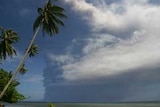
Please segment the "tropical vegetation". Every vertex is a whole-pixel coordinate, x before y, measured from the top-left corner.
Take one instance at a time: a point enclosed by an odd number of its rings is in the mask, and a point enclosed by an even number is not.
[[[11,84],[9,86],[7,90],[1,100],[2,101],[4,102],[15,103],[24,99],[26,98],[16,90],[16,87],[21,84],[16,80],[13,80]],[[12,76],[12,72],[9,72],[2,69],[0,69],[0,90],[1,92],[11,77]]]
[[[36,56],[34,55],[38,53],[38,46],[34,44],[34,40],[35,40],[37,36],[39,31],[42,30],[43,34],[44,35],[49,34],[47,35],[54,36],[58,33],[59,33],[59,26],[64,26],[64,24],[62,20],[63,19],[67,18],[66,14],[65,16],[65,11],[63,8],[56,5],[51,2],[51,0],[48,0],[44,6],[44,7],[37,8],[38,16],[35,21],[33,25],[33,30],[34,34],[32,39],[31,40],[29,45],[27,48],[25,53],[16,69],[13,73],[10,79],[3,89],[0,94],[0,99],[1,101],[3,97],[8,88],[12,83],[17,74],[21,71],[22,75],[26,70],[26,69],[24,66],[26,60],[29,55],[31,57]],[[17,42],[16,36],[17,37],[15,32],[9,31],[9,33],[3,33],[7,31],[2,29],[1,28],[2,32],[2,37],[0,40],[0,59],[6,59],[6,56],[10,56],[11,57],[14,55],[16,55],[16,51],[15,50],[12,46],[15,42]],[[8,36],[9,35],[13,34],[12,35],[14,36]],[[5,34],[6,36],[4,36]],[[6,39],[7,38],[9,39]]]

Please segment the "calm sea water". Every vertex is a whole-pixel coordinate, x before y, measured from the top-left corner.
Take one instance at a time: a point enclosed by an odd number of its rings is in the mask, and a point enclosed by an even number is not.
[[[160,107],[160,103],[54,103],[56,107]],[[48,107],[48,103],[19,103],[17,104],[5,104],[5,107]]]

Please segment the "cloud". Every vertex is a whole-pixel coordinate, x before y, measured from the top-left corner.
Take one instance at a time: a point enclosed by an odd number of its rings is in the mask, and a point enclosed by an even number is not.
[[[116,101],[114,102],[121,101],[152,101],[159,100],[160,98],[159,94],[157,94],[159,90],[159,82],[158,84],[159,78],[159,66],[158,68],[146,69],[138,69],[142,71],[132,70],[134,72],[130,72],[122,73],[118,75],[114,75],[106,78],[102,77],[94,80],[86,80],[82,83],[79,81],[77,81],[73,84],[66,84],[60,83],[51,85],[46,87],[45,99],[46,101],[50,101],[67,102],[106,102]],[[152,71],[152,72],[149,71],[153,70]],[[53,79],[53,74],[52,77]]]
[[[160,14],[158,14],[159,7],[152,5],[148,4],[146,0],[137,2],[127,1],[121,2],[120,4],[114,3],[110,5],[105,4],[104,0],[102,5],[106,5],[106,9],[97,8],[97,7],[90,3],[88,3],[84,0],[79,0],[75,1],[71,0],[64,0],[68,3],[72,4],[74,11],[81,12],[82,16],[91,26],[92,31],[90,35],[91,35],[87,42],[87,45],[83,47],[83,51],[84,55],[79,60],[72,63],[64,64],[62,67],[63,71],[64,71],[62,76],[67,80],[83,79],[88,78],[92,78],[124,72],[127,72],[133,69],[149,67],[154,65],[155,66],[159,64],[159,60],[160,54],[159,56],[160,49],[158,40],[159,36],[159,31],[160,25],[155,23],[159,23],[159,18]],[[119,13],[119,9],[124,10]],[[137,16],[137,12],[140,14]]]
[[[136,100],[137,97],[137,100],[154,100],[160,98],[156,94],[156,89],[152,87],[156,87],[157,83],[153,83],[158,80],[150,77],[150,75],[156,76],[159,68],[160,60],[159,62],[160,54],[160,46],[159,41],[160,27],[159,22],[160,24],[160,14],[159,12],[160,6],[158,5],[151,4],[149,0],[129,0],[117,1],[115,2],[111,0],[109,4],[104,0],[99,1],[95,0],[87,2],[87,0],[64,0],[64,2],[71,6],[73,11],[79,15],[85,24],[89,25],[89,32],[83,40],[83,42],[78,41],[79,38],[73,38],[74,41],[69,48],[66,53],[57,55],[53,52],[49,55],[46,62],[47,66],[44,72],[44,79],[46,91],[45,96],[46,99],[57,99],[57,101],[63,100],[64,101],[74,100],[75,99],[79,101],[81,100],[86,101],[119,101]],[[76,51],[74,47],[73,49],[74,44],[82,44],[83,47],[77,48],[81,51],[80,54],[72,54]],[[56,95],[50,96],[49,92],[53,91],[53,86],[57,88],[54,89]],[[154,91],[155,93],[150,97],[151,93],[147,93],[150,91]],[[153,81],[147,84],[148,80]],[[85,91],[85,95],[81,94]],[[143,75],[147,72],[146,76]],[[77,90],[74,93],[73,90]],[[63,94],[59,93],[63,92]]]
[[[143,9],[144,8],[140,5],[136,5],[132,6],[132,5],[129,1],[124,3],[113,3],[110,5],[105,4],[105,1],[103,0],[99,0],[102,2],[98,3],[97,4],[99,8],[98,8],[91,3],[88,3],[84,0],[79,0],[75,1],[71,0],[64,0],[68,3],[72,4],[73,11],[74,10],[82,14],[82,18],[86,20],[91,26],[94,31],[100,31],[105,29],[106,31],[109,30],[113,31],[114,29],[114,33],[116,31],[120,32],[128,29],[128,26],[131,27],[137,24],[136,22],[138,18],[135,19],[133,16],[135,16],[136,13],[137,15],[137,11],[140,11],[140,13]],[[130,7],[131,6],[133,7]]]

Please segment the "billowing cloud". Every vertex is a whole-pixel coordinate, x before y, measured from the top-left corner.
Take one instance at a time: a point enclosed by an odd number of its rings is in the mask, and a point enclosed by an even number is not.
[[[83,97],[90,100],[84,100],[86,101],[102,101],[106,100],[111,101],[117,101],[136,100],[136,98],[140,98],[137,100],[154,100],[160,98],[155,94],[151,97],[149,91],[153,91],[157,92],[154,87],[158,84],[154,82],[158,79],[150,78],[149,75],[156,75],[159,68],[160,60],[160,46],[159,42],[160,36],[159,37],[160,21],[160,14],[159,12],[160,6],[158,5],[151,4],[149,0],[124,0],[113,2],[115,1],[110,0],[110,3],[107,3],[107,0],[91,0],[64,0],[64,3],[71,6],[73,11],[79,15],[85,24],[89,25],[89,32],[83,40],[83,42],[80,42],[78,37],[73,39],[72,45],[67,48],[65,54],[57,55],[51,51],[51,54],[47,55],[47,66],[44,73],[45,81],[46,92],[45,97],[47,98],[60,99],[66,101],[70,98],[73,99],[79,98],[84,101]],[[73,51],[77,51],[72,47],[76,44],[83,44],[83,47],[80,47],[81,53],[79,54],[73,54]],[[49,96],[49,92],[52,90],[54,90],[57,94],[53,97]],[[82,95],[82,91],[80,90],[86,91],[85,95]],[[64,94],[57,95],[63,90]],[[150,80],[152,84],[146,84]],[[53,89],[52,86],[57,87],[57,89]],[[138,92],[135,95],[135,89]],[[143,73],[147,73],[144,77]],[[60,91],[60,88],[64,88],[67,90],[61,89]],[[69,96],[65,100],[65,96]],[[48,74],[51,74],[48,78]],[[96,87],[94,91],[93,87]],[[73,90],[77,90],[74,93]]]
[[[74,10],[80,12],[85,19],[91,26],[92,31],[86,45],[83,47],[83,51],[84,55],[77,61],[63,65],[62,67],[64,71],[62,76],[66,79],[69,80],[89,78],[93,78],[101,76],[114,74],[124,72],[143,67],[143,68],[153,66],[158,66],[159,62],[160,45],[158,40],[159,36],[159,28],[160,28],[159,24],[157,25],[160,21],[159,19],[160,15],[158,12],[160,7],[155,6],[148,4],[146,0],[142,2],[134,2],[128,1],[124,1],[118,4],[114,3],[110,5],[105,4],[104,0],[102,5],[107,6],[102,9],[97,7],[90,3],[88,3],[84,0],[80,0],[75,1],[69,0],[64,0],[68,3],[72,4]]]

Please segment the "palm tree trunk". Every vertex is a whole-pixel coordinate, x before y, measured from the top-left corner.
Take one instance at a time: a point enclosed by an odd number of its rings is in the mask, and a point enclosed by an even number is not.
[[[11,78],[6,85],[3,90],[0,94],[0,98],[1,100],[3,96],[9,86],[14,79],[15,77],[22,67],[28,55],[28,53],[37,35],[40,29],[40,25],[35,32],[31,41],[30,42],[30,43],[23,57],[22,57],[20,62],[13,74]]]

